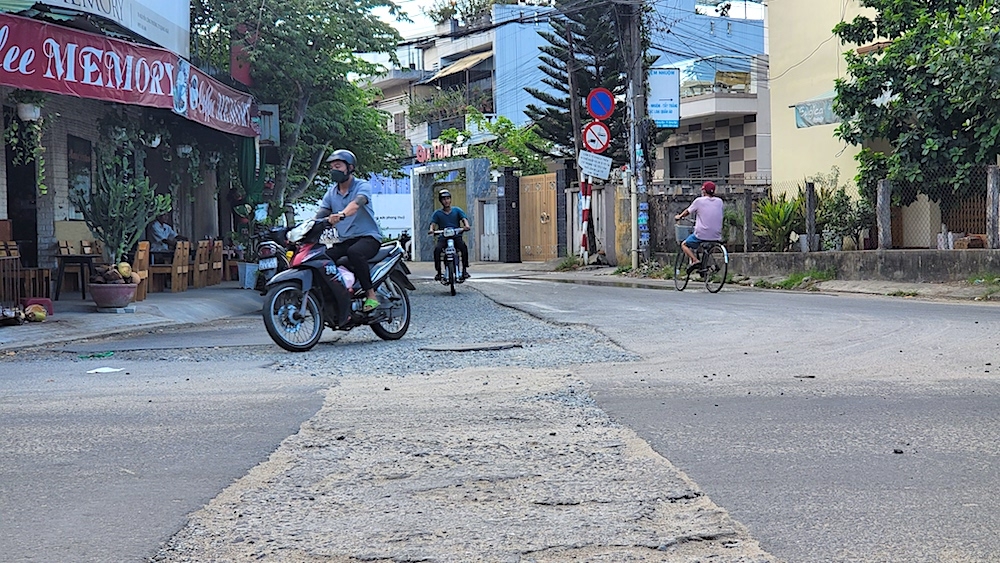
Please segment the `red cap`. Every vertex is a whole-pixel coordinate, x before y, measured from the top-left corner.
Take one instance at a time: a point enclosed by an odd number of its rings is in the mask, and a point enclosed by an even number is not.
[[[701,189],[707,193],[714,194],[716,190],[716,185],[710,181],[705,181],[702,186]]]

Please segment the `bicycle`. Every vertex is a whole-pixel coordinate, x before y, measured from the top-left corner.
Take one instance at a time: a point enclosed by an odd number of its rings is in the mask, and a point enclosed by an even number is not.
[[[728,252],[722,241],[714,240],[712,241],[703,241],[695,251],[699,264],[696,270],[704,279],[707,290],[711,293],[718,293],[725,284],[728,272]],[[692,272],[688,267],[689,263],[687,255],[683,251],[680,245],[693,230],[693,227],[677,224],[676,229],[678,248],[674,264],[674,279],[675,287],[678,291],[682,291],[686,288]]]

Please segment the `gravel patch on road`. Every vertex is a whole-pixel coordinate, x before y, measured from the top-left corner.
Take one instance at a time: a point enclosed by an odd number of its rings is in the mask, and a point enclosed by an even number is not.
[[[603,561],[686,561],[753,562],[773,561],[741,527],[699,491],[698,487],[629,430],[611,422],[587,397],[587,385],[565,370],[467,369],[406,377],[345,378],[329,392],[324,408],[270,457],[192,516],[189,524],[151,560],[158,563],[222,561],[369,562],[463,561],[538,562]]]
[[[468,285],[453,298],[440,285],[422,281],[410,295],[412,311],[410,329],[399,341],[382,341],[367,326],[344,332],[327,330],[321,342],[311,351],[303,353],[286,352],[273,343],[249,346],[232,346],[232,342],[217,342],[210,328],[203,326],[162,328],[133,334],[132,339],[145,339],[154,347],[157,336],[186,331],[204,331],[203,346],[168,350],[156,349],[113,352],[116,361],[217,361],[227,357],[255,360],[273,361],[275,370],[301,370],[317,376],[354,376],[387,375],[401,376],[479,366],[540,367],[564,365],[568,363],[625,362],[638,360],[639,356],[618,346],[597,331],[583,325],[563,326],[544,322],[520,311],[498,305]],[[465,346],[499,341],[515,343],[517,347],[499,350],[445,352],[420,350],[424,347],[446,345]],[[266,333],[259,315],[219,320],[216,325],[227,329],[225,335],[240,325]],[[53,354],[66,355],[55,345],[6,357],[7,361],[26,361],[51,358]]]

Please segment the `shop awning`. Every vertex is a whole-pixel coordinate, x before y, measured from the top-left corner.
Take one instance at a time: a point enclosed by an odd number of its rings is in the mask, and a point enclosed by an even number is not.
[[[435,75],[431,77],[428,81],[432,81],[460,72],[471,69],[480,63],[492,57],[493,55],[492,51],[488,51],[467,56],[438,71]]]
[[[23,17],[0,13],[0,28],[9,47],[4,68],[0,75],[0,85],[23,89],[138,106],[171,109],[177,114],[199,124],[224,132],[252,138],[260,134],[257,103],[251,95],[226,86],[177,55],[165,49],[141,45]]]
[[[822,94],[806,100],[797,103],[790,107],[795,109],[795,120],[797,128],[805,128],[814,126],[839,123],[842,119],[833,112],[833,102],[836,95],[836,90],[831,90]]]

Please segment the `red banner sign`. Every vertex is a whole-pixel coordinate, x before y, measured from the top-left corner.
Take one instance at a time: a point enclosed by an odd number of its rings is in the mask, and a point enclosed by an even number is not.
[[[167,50],[139,45],[6,14],[0,14],[0,84],[17,88],[156,108],[171,109],[193,121],[224,132],[251,137],[259,134],[259,125],[252,119],[257,109],[252,96],[225,86]]]

